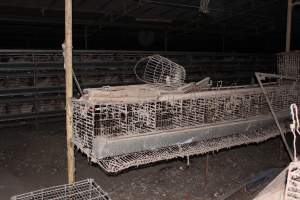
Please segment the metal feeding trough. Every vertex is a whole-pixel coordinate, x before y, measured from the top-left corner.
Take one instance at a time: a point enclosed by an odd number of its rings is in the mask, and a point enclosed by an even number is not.
[[[85,153],[91,161],[98,164],[107,172],[117,172],[131,167],[179,157],[189,156],[227,148],[238,145],[264,141],[279,134],[274,123],[265,97],[260,88],[256,85],[214,88],[209,85],[207,79],[196,83],[184,84],[185,72],[184,68],[163,57],[155,55],[142,59],[137,65],[145,64],[139,67],[142,71],[135,70],[146,84],[87,89],[84,91],[85,95],[79,99],[73,99],[73,117],[74,143],[78,149]],[[288,105],[295,102],[300,102],[299,85],[276,81],[272,81],[263,84],[282,123],[288,116]]]
[[[94,181],[93,179],[87,179],[82,181],[76,182],[72,184],[68,184],[50,187],[35,191],[11,197],[11,200],[110,200],[110,198],[107,193],[102,190]]]

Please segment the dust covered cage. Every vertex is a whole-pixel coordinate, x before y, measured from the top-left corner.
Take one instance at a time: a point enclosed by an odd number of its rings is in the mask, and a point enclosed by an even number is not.
[[[87,179],[85,180],[76,182],[73,184],[68,184],[56,186],[51,187],[19,195],[11,197],[11,200],[71,200],[69,199],[76,200],[110,200],[110,198],[107,193],[102,190],[94,181],[93,179]]]
[[[92,162],[96,163],[108,172],[117,172],[132,167],[174,158],[195,155],[243,144],[264,141],[279,134],[273,121],[265,96],[257,85],[251,85],[205,89],[195,92],[174,89],[170,90],[163,87],[154,87],[150,84],[119,86],[100,88],[86,89],[83,98],[73,100],[73,115],[74,143],[80,151],[84,152]],[[278,81],[265,82],[266,90],[279,117],[283,121],[288,118],[288,108],[291,103],[300,102],[299,89],[299,84],[294,84]]]

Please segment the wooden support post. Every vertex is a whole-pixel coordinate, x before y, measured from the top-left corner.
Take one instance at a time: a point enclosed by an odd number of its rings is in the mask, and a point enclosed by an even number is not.
[[[73,132],[72,128],[73,124],[72,109],[73,85],[73,81],[72,76],[73,72],[72,67],[72,0],[65,0],[65,61],[64,59],[65,65],[65,74],[66,102],[66,125],[67,137],[66,135],[67,141],[67,161],[68,179],[68,183],[74,183],[75,181],[75,170],[74,149],[74,145],[72,140],[73,138]]]
[[[292,0],[288,0],[287,11],[287,21],[286,38],[286,46],[285,51],[288,52],[290,51],[291,37],[291,32],[292,20],[292,16],[293,4]]]

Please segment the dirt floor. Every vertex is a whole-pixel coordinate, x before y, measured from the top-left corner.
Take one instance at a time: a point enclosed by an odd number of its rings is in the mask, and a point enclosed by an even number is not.
[[[78,181],[87,178],[93,178],[107,192],[108,192],[113,200],[141,200],[145,199],[154,200],[194,200],[221,200],[226,194],[231,192],[236,193],[226,199],[251,199],[254,195],[262,186],[257,186],[249,191],[245,191],[242,187],[237,193],[233,192],[247,181],[264,171],[271,168],[284,168],[289,162],[288,157],[282,147],[280,138],[276,138],[257,145],[249,145],[213,153],[202,156],[196,156],[190,159],[190,166],[186,166],[186,159],[179,159],[171,161],[158,163],[153,165],[129,170],[117,175],[107,175],[98,166],[89,164],[85,156],[77,151],[76,156],[76,177]],[[13,195],[55,185],[67,183],[66,170],[66,156],[65,133],[63,125],[54,125],[42,126],[37,130],[26,127],[19,127],[2,129],[0,136],[0,199],[8,199]],[[208,166],[206,169],[206,161],[208,158]]]

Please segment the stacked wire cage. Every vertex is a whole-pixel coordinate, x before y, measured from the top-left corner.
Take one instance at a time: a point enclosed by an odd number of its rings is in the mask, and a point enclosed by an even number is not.
[[[80,181],[73,183],[75,184],[68,184],[56,186],[51,187],[18,195],[11,197],[11,200],[110,200],[110,198],[106,192],[99,186],[97,184],[93,179],[88,179]]]
[[[277,65],[278,73],[282,75],[289,76],[295,76],[300,77],[300,52],[286,52],[282,53],[279,53],[277,56]]]

